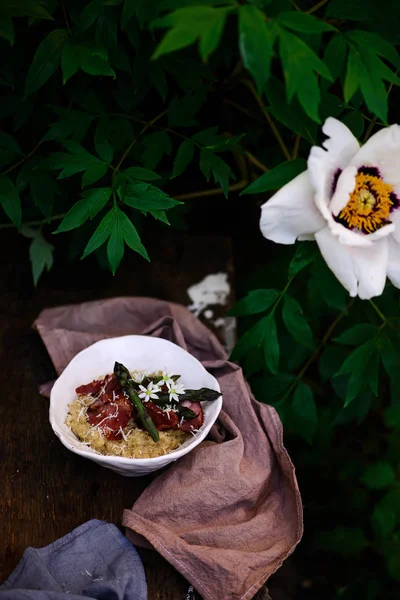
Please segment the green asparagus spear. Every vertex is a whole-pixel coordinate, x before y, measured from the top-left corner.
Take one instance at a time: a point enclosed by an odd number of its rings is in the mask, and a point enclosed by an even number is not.
[[[194,402],[210,401],[214,401],[221,396],[221,392],[207,388],[202,388],[197,390],[186,389],[184,394],[179,394],[179,401],[181,402],[187,400]],[[168,403],[169,394],[159,394],[159,404],[164,404]]]
[[[152,399],[153,403],[159,406],[171,406],[178,414],[186,419],[193,419],[199,415],[187,407],[181,405],[180,403],[174,400],[156,399]]]
[[[120,363],[115,362],[114,369],[114,373],[116,376],[123,389],[127,394],[130,400],[137,410],[138,416],[142,424],[156,443],[159,439],[159,433],[154,424],[150,416],[147,412],[135,390],[133,384],[130,373],[126,367]]]

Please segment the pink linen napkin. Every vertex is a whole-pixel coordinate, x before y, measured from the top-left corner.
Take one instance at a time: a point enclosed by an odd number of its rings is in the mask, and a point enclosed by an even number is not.
[[[301,539],[303,527],[301,499],[292,463],[283,445],[282,426],[275,409],[255,400],[238,366],[228,361],[224,350],[214,335],[183,306],[154,299],[125,297],[54,308],[44,310],[34,324],[45,344],[58,374],[80,350],[101,339],[128,334],[142,334],[165,338],[179,345],[198,358],[219,381],[223,395],[223,409],[209,439],[156,477],[131,508],[124,511],[123,522],[129,539],[136,545],[152,546],[182,574],[206,600],[249,600],[292,552]],[[48,393],[48,386],[43,388],[43,393]]]

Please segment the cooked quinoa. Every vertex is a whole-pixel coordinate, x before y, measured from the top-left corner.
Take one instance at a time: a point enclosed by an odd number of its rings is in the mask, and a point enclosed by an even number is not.
[[[152,458],[167,454],[179,447],[185,441],[192,435],[180,430],[172,430],[159,431],[159,441],[155,443],[146,431],[138,428],[133,419],[130,419],[126,427],[121,431],[123,439],[119,441],[108,440],[104,434],[98,426],[92,426],[87,420],[87,407],[94,401],[92,396],[79,396],[68,406],[69,411],[66,422],[78,439],[100,454],[118,456],[128,458]]]

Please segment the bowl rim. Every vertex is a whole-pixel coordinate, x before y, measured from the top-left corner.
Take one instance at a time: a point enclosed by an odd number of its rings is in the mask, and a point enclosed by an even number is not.
[[[72,366],[82,354],[89,353],[94,346],[105,345],[111,341],[130,338],[152,340],[156,342],[174,346],[189,356],[196,366],[208,374],[214,381],[216,387],[216,391],[221,391],[219,382],[212,374],[208,372],[200,361],[186,350],[177,344],[163,338],[137,334],[128,334],[121,336],[116,336],[99,340],[77,353],[71,360],[56,380],[50,392],[49,415],[49,420],[53,431],[67,449],[83,457],[111,464],[138,466],[144,466],[147,464],[155,465],[159,463],[162,467],[167,459],[171,462],[187,454],[200,443],[205,439],[220,413],[222,406],[222,394],[212,403],[217,405],[217,414],[208,424],[204,423],[203,428],[200,432],[195,434],[188,444],[183,448],[180,446],[167,454],[149,458],[130,458],[98,453],[85,450],[73,445],[65,439],[54,414],[55,399],[58,387],[62,385],[62,379],[65,372]],[[81,442],[77,438],[77,444]]]

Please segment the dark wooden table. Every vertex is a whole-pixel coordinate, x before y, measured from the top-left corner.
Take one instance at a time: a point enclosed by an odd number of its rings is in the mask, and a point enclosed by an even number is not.
[[[61,241],[56,251],[56,270],[44,276],[36,291],[32,285],[28,256],[28,241],[9,230],[0,238],[0,279],[2,287],[0,302],[2,389],[0,404],[0,478],[1,484],[0,507],[0,581],[4,580],[17,565],[26,546],[40,547],[48,544],[90,519],[96,518],[120,525],[123,508],[131,506],[151,479],[147,477],[131,479],[122,477],[73,454],[64,448],[52,432],[48,419],[48,401],[38,394],[38,385],[56,377],[49,357],[37,333],[31,329],[31,324],[43,308],[53,306],[121,295],[146,295],[189,304],[186,288],[212,273],[231,272],[231,245],[229,239],[219,236],[189,236],[177,233],[166,233],[148,242],[150,254],[154,257],[150,265],[130,252],[116,276],[101,271],[92,257],[84,261],[67,262]],[[146,571],[150,600],[177,600],[185,597],[189,585],[170,565],[154,552],[140,550]],[[223,307],[216,308],[215,317]]]

